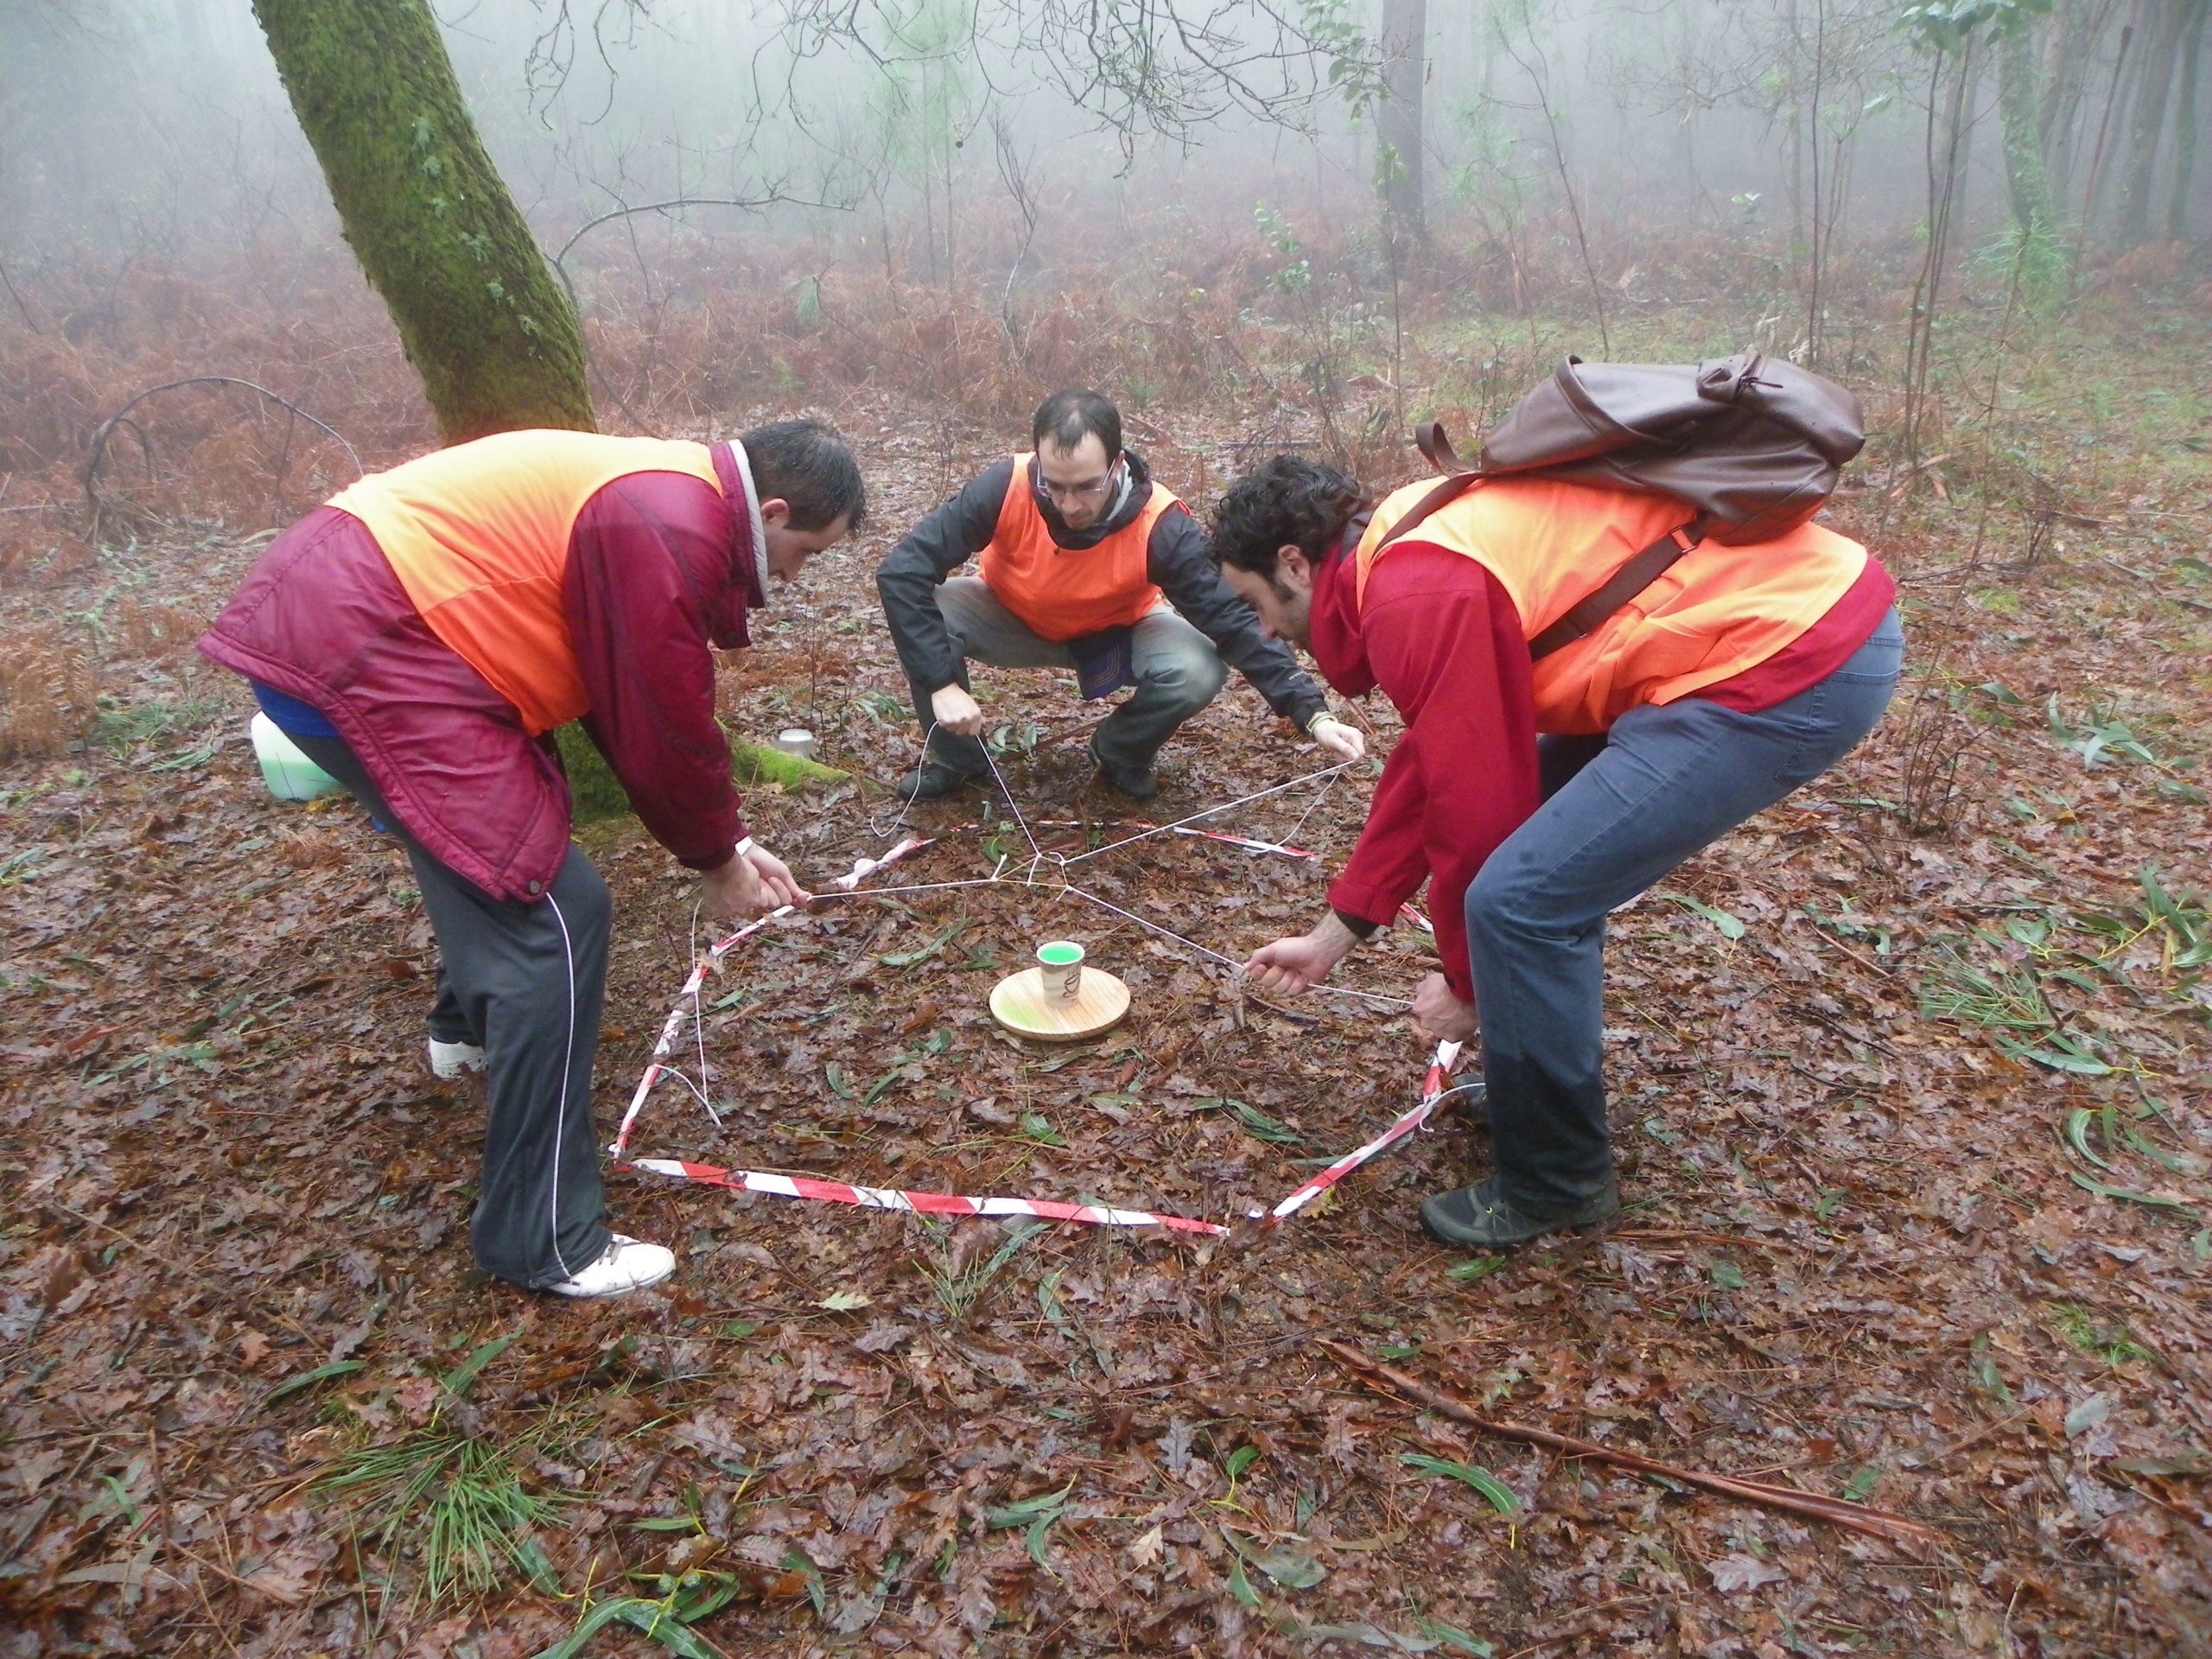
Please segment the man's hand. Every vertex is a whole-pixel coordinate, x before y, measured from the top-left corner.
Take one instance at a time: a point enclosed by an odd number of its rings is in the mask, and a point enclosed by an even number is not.
[[[969,691],[956,683],[939,689],[931,696],[931,712],[936,723],[939,728],[961,736],[976,737],[982,733],[983,723],[983,714]]]
[[[1443,973],[1430,973],[1421,982],[1413,1002],[1412,1015],[1418,1029],[1427,1037],[1440,1041],[1465,1041],[1475,1035],[1478,1028],[1476,1006],[1456,997]]]
[[[738,861],[748,863],[768,892],[772,901],[770,908],[803,906],[810,902],[812,895],[798,886],[787,867],[779,859],[756,846],[741,855]]]
[[[1268,993],[1306,990],[1322,982],[1358,941],[1357,936],[1332,912],[1306,936],[1280,939],[1257,950],[1243,968],[1248,982],[1257,990]]]
[[[752,919],[787,906],[809,903],[811,895],[798,887],[785,864],[761,849],[754,848],[705,874],[702,912],[710,922],[734,923]]]
[[[1317,742],[1344,761],[1357,761],[1363,758],[1365,748],[1363,734],[1353,727],[1327,716],[1314,720],[1307,732]]]

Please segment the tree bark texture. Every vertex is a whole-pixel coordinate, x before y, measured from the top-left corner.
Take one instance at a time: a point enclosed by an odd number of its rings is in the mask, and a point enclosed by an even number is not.
[[[2189,204],[2193,184],[2199,133],[2198,96],[2202,44],[2209,15],[2212,15],[2212,0],[2188,0],[2178,63],[2178,100],[2174,120],[2175,150],[2174,174],[2169,202],[2167,235],[2171,240],[2188,240]]]
[[[2123,248],[2137,245],[2151,238],[2152,200],[2158,161],[2185,10],[2191,10],[2191,0],[2150,0],[2144,51],[2139,60],[2139,78],[2131,111],[2128,162],[2120,218],[2119,241]]]
[[[1999,35],[1999,107],[2007,181],[2014,220],[2022,238],[2050,238],[2056,233],[2056,214],[2048,176],[2040,114],[2044,98],[2040,58],[2029,20],[2018,17],[2000,29]]]
[[[427,0],[252,0],[290,100],[327,177],[348,242],[392,315],[407,356],[421,378],[444,442],[450,445],[501,430],[535,427],[594,429],[580,328],[572,308],[480,140]]]
[[[1425,233],[1422,143],[1427,0],[1383,0],[1381,35],[1389,94],[1377,111],[1377,133],[1382,147],[1377,163],[1378,182],[1395,232],[1418,239]]]

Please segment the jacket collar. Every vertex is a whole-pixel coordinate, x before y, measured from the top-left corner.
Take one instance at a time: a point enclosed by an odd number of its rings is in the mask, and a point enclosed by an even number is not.
[[[734,649],[750,644],[746,611],[766,607],[767,577],[766,528],[748,458],[742,444],[734,439],[711,445],[710,454],[726,500],[732,507],[731,573],[734,579],[718,598],[709,617],[710,634],[717,648]],[[741,500],[743,511],[735,510]]]
[[[1377,682],[1369,662],[1357,604],[1354,560],[1342,551],[1315,567],[1313,593],[1309,623],[1311,652],[1326,680],[1341,696],[1357,696],[1373,689]],[[1350,545],[1355,547],[1363,524],[1350,532]]]

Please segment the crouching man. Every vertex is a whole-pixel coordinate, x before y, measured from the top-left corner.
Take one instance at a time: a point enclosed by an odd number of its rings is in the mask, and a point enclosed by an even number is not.
[[[704,912],[726,921],[808,900],[785,866],[747,836],[715,707],[714,649],[747,644],[747,611],[862,518],[862,479],[842,441],[821,425],[792,420],[714,445],[545,430],[510,432],[450,448],[355,483],[273,542],[200,649],[250,680],[264,713],[401,839],[434,928],[442,962],[429,1058],[443,1076],[473,1065],[488,1072],[486,1144],[471,1242],[480,1269],[524,1287],[581,1297],[620,1294],[671,1272],[671,1252],[608,1230],[590,1097],[611,925],[609,890],[569,835],[569,798],[550,733],[581,717],[650,832],[704,880]]]
[[[1281,456],[1230,487],[1214,519],[1212,548],[1228,581],[1273,634],[1310,651],[1332,687],[1348,696],[1380,686],[1405,719],[1356,849],[1313,930],[1262,947],[1246,969],[1268,991],[1312,987],[1427,881],[1442,973],[1427,976],[1414,1001],[1416,1023],[1439,1039],[1479,1035],[1495,1175],[1426,1202],[1421,1220],[1439,1240],[1471,1248],[1502,1248],[1611,1216],[1619,1207],[1602,1077],[1602,959],[1605,917],[1698,851],[1840,760],[1879,721],[1902,665],[1893,582],[1864,548],[1815,524],[1758,546],[1701,545],[1586,636],[1531,664],[1529,644],[1641,550],[1690,520],[1690,510],[1669,500],[1533,477],[1480,483],[1393,542],[1385,538],[1431,486],[1399,490],[1369,514],[1357,486],[1325,466]]]
[[[1003,667],[1073,669],[1086,700],[1134,684],[1135,692],[1097,726],[1090,754],[1107,785],[1137,800],[1157,792],[1154,756],[1178,728],[1213,701],[1234,665],[1276,711],[1344,760],[1364,753],[1360,733],[1328,717],[1325,697],[1283,646],[1263,637],[1250,610],[1226,589],[1207,556],[1205,534],[1181,502],[1152,479],[1141,456],[1124,448],[1119,411],[1102,393],[1072,389],[1054,394],[1035,412],[1033,450],[997,462],[923,520],[886,556],[876,578],[887,620],[927,740],[921,763],[899,786],[907,800],[942,798],[987,773],[982,714],[969,689],[968,660]],[[980,555],[980,576],[946,578]]]

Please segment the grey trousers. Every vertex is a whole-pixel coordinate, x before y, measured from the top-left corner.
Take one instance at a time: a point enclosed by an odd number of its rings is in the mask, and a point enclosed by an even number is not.
[[[591,1073],[599,1036],[612,917],[611,894],[588,857],[574,844],[544,898],[533,903],[495,899],[439,861],[399,823],[350,746],[335,737],[294,736],[296,744],[397,836],[407,853],[432,924],[442,961],[430,1031],[442,1040],[474,1042],[486,1049],[489,1100],[479,1201],[470,1225],[474,1260],[484,1272],[534,1290],[569,1277],[596,1261],[609,1243],[591,1103]]]
[[[1092,741],[1099,756],[1120,769],[1143,770],[1179,725],[1211,703],[1228,674],[1211,639],[1164,605],[1135,624],[1132,650],[1136,690],[1098,727]],[[977,661],[996,667],[1074,669],[1068,645],[1043,639],[1003,605],[982,578],[955,576],[937,588],[938,607],[963,662],[957,683],[969,689],[965,661]],[[969,773],[986,771],[982,740],[932,729],[931,695],[938,689],[909,678],[918,716],[929,737],[930,758]]]

